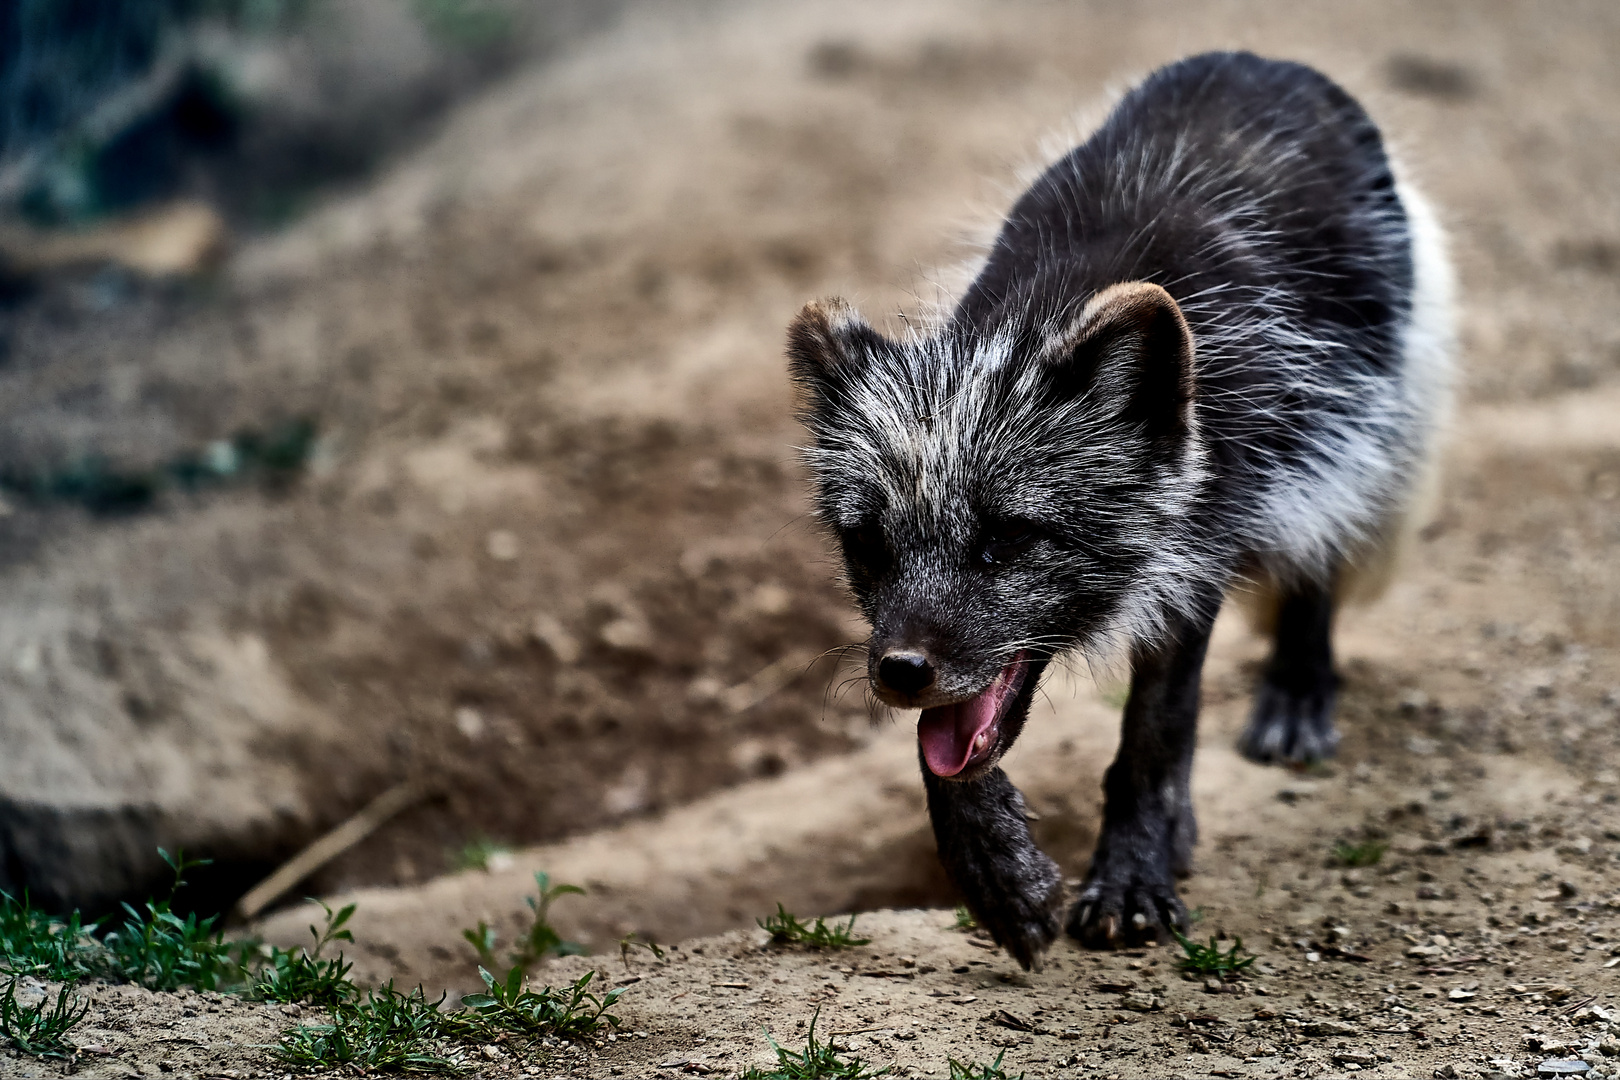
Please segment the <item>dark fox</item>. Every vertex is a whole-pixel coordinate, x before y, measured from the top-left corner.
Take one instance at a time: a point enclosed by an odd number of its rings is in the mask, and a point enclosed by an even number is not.
[[[1066,929],[1089,946],[1155,939],[1188,923],[1172,879],[1187,872],[1196,829],[1189,791],[1203,657],[1222,598],[1235,590],[1265,596],[1275,643],[1241,748],[1256,760],[1303,761],[1331,756],[1337,743],[1331,632],[1336,605],[1361,582],[1382,576],[1420,490],[1448,393],[1451,279],[1440,233],[1426,204],[1397,179],[1376,125],[1345,91],[1309,67],[1238,53],[1209,53],[1162,68],[1125,95],[1096,133],[1049,168],[1014,205],[975,280],[939,324],[896,341],[879,334],[838,299],[807,306],[790,327],[788,356],[813,444],[806,451],[820,517],[841,545],[849,584],[871,627],[868,677],[878,699],[920,710],[920,758],[941,859],[978,918],[1026,968],[1035,963],[1061,927],[1062,874],[1029,836],[1021,796],[996,765],[1019,735],[1043,670],[1063,654],[1128,656],[1132,675],[1118,756],[1106,773],[1103,831]]]

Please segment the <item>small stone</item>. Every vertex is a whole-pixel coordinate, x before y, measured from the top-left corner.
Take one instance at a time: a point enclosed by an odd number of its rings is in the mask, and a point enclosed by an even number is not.
[[[1537,1076],[1572,1076],[1585,1074],[1591,1070],[1591,1065],[1584,1061],[1577,1059],[1549,1059],[1540,1063],[1537,1069]]]
[[[1156,996],[1145,992],[1133,991],[1123,995],[1120,1000],[1120,1006],[1125,1009],[1140,1012],[1154,1011],[1162,1007],[1162,1001]]]
[[[1453,988],[1447,995],[1448,999],[1452,1001],[1466,1001],[1471,1000],[1477,997],[1477,993],[1459,988]]]
[[[516,534],[509,530],[497,529],[487,534],[485,547],[487,554],[496,561],[511,561],[516,559],[520,552],[520,543]]]
[[[1304,1035],[1316,1037],[1348,1037],[1358,1035],[1360,1030],[1349,1024],[1338,1021],[1328,1020],[1307,1023],[1300,1029]]]
[[[530,632],[533,639],[547,648],[559,662],[565,665],[572,665],[580,659],[582,649],[578,641],[555,616],[547,613],[540,613],[534,617]]]

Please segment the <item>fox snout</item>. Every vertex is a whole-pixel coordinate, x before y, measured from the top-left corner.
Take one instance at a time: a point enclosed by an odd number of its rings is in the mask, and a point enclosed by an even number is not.
[[[934,686],[937,680],[937,672],[933,661],[924,651],[912,648],[890,648],[874,656],[869,672],[872,684],[877,695],[892,704],[911,704],[915,698]]]

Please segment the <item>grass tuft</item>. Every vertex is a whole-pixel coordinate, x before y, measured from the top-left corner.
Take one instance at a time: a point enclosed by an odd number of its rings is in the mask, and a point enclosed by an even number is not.
[[[781,1047],[767,1031],[766,1036],[777,1057],[776,1067],[765,1071],[751,1066],[743,1075],[741,1080],[867,1080],[889,1073],[889,1066],[873,1070],[857,1056],[846,1060],[841,1058],[831,1042],[817,1042],[815,1030],[819,1015],[819,1006],[810,1022],[806,1046],[802,1051],[792,1051]]]
[[[1347,867],[1365,867],[1374,865],[1381,861],[1389,846],[1387,842],[1374,839],[1355,844],[1341,840],[1335,844],[1332,854],[1333,860],[1340,865]]]
[[[227,943],[216,925],[218,915],[200,919],[193,912],[181,917],[172,910],[172,899],[183,885],[186,870],[208,864],[209,860],[188,860],[180,850],[173,856],[160,847],[159,854],[175,874],[168,898],[160,901],[148,900],[140,911],[126,902],[122,906],[127,917],[121,926],[105,935],[107,974],[116,979],[131,982],[153,990],[170,991],[185,987],[214,992],[246,981],[246,943]]]
[[[325,911],[325,928],[308,927],[315,944],[312,950],[300,948],[288,950],[272,947],[258,971],[252,993],[260,999],[280,1003],[303,1002],[322,1007],[334,1006],[353,997],[357,989],[347,977],[353,963],[346,962],[341,951],[334,959],[321,960],[321,952],[333,941],[353,941],[352,933],[344,927],[357,907],[352,903],[335,912],[323,901],[315,900]]]
[[[444,997],[429,1002],[421,986],[405,994],[390,983],[358,999],[332,1005],[330,1024],[301,1025],[284,1032],[274,1051],[282,1063],[307,1067],[353,1066],[363,1070],[398,1070],[458,1075],[467,1069],[469,1052],[477,1045],[554,1036],[567,1039],[582,1038],[621,1021],[608,1011],[624,990],[616,989],[599,996],[589,989],[595,973],[591,971],[565,988],[530,988],[521,968],[513,967],[504,981],[497,981],[486,969],[480,968],[488,993],[464,996],[461,1011],[444,1012]]]
[[[979,929],[980,925],[976,918],[965,905],[957,905],[954,912],[954,920],[953,929],[964,933]]]
[[[65,919],[56,919],[31,906],[26,895],[20,902],[7,893],[0,892],[0,970],[16,975],[29,975],[48,981],[74,981],[96,973],[102,949],[93,936],[95,924],[82,925],[77,911]]]
[[[34,1056],[49,1058],[70,1058],[76,1048],[66,1041],[67,1032],[82,1020],[88,1011],[89,1004],[73,997],[71,984],[62,984],[52,1004],[47,996],[32,1006],[17,999],[18,979],[13,975],[0,999],[0,1036],[15,1050]]]
[[[780,944],[800,944],[817,948],[845,949],[869,944],[870,938],[854,938],[852,931],[857,917],[852,914],[846,923],[829,925],[819,916],[813,924],[807,924],[791,913],[779,902],[776,914],[757,921],[759,926],[771,934],[773,942]]]
[[[1238,975],[1256,961],[1256,955],[1242,955],[1244,949],[1241,937],[1234,937],[1234,943],[1228,951],[1222,952],[1215,937],[1211,936],[1207,945],[1199,944],[1172,930],[1185,955],[1179,961],[1180,969],[1203,975],[1212,975],[1224,977]]]
[[[513,966],[504,981],[498,981],[485,967],[478,970],[488,992],[463,996],[461,1002],[467,1012],[468,1024],[478,1032],[494,1037],[505,1033],[534,1037],[549,1034],[564,1038],[578,1038],[591,1035],[604,1026],[618,1027],[620,1019],[607,1011],[624,992],[624,988],[611,989],[599,997],[588,989],[596,972],[588,972],[569,986],[561,989],[545,986],[537,990],[529,988],[522,968]]]
[[[285,1064],[309,1067],[354,1066],[364,1070],[396,1070],[458,1075],[464,1071],[462,1055],[452,1043],[451,1019],[439,1010],[444,998],[429,1002],[420,986],[407,994],[396,990],[391,982],[365,994],[364,999],[343,1002],[331,1008],[331,1024],[298,1026],[283,1032],[273,1052]]]
[[[1002,1065],[1005,1051],[1001,1051],[993,1062],[989,1064],[961,1062],[954,1058],[948,1058],[949,1080],[1023,1080],[1024,1074],[1020,1073],[1015,1077],[1008,1077]]]

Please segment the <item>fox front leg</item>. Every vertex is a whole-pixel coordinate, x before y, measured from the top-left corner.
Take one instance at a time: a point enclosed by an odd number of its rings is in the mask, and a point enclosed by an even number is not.
[[[942,863],[980,924],[1027,970],[1039,966],[1041,956],[1060,931],[1063,896],[1062,875],[1056,863],[1037,847],[1028,827],[1024,799],[1000,768],[994,768],[971,780],[959,781],[937,777],[924,762],[923,771],[930,815]]]

